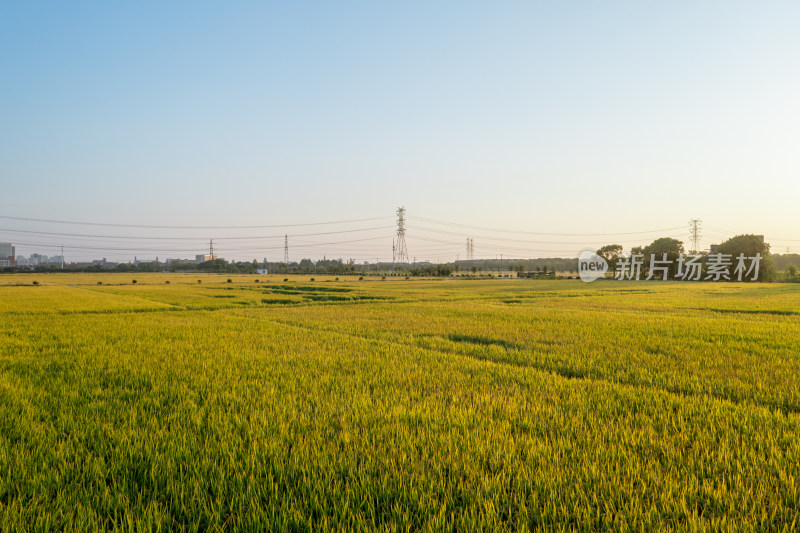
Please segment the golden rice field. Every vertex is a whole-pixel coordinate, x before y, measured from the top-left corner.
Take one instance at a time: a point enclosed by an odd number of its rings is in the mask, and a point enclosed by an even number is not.
[[[97,530],[161,531],[364,530],[396,531],[655,530],[793,530],[800,526],[800,296],[798,285],[764,284],[491,280],[427,280],[331,278],[156,274],[79,274],[0,276],[0,531]]]

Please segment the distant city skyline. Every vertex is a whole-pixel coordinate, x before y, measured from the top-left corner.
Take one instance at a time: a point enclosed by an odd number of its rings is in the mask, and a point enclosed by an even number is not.
[[[584,248],[617,242],[628,247],[668,235],[689,242],[688,220],[702,218],[704,248],[739,233],[763,234],[775,253],[800,252],[800,157],[800,38],[800,7],[797,3],[541,4],[502,2],[489,5],[409,2],[398,4],[165,3],[105,4],[43,2],[0,6],[0,70],[0,216],[0,237],[17,245],[17,255],[65,255],[66,261],[193,256],[205,253],[212,238],[223,258],[282,260],[285,234],[290,236],[290,258],[391,259],[395,209],[408,208],[408,251],[411,258],[450,261],[466,257],[466,239],[473,238],[475,258],[576,256]],[[36,220],[183,228],[96,226],[41,222]],[[226,229],[222,226],[277,226],[324,222],[331,225]]]

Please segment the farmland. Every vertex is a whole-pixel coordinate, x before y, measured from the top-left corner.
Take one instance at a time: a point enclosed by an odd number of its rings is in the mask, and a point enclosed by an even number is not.
[[[426,280],[334,278],[152,274],[122,274],[0,276],[0,530],[97,529],[156,530],[288,529],[469,530],[576,530],[794,529],[800,520],[800,289],[780,284],[540,281],[528,280]]]

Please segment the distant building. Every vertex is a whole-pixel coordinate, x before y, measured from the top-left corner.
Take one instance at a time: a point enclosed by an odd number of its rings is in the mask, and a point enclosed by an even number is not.
[[[555,278],[555,271],[550,271],[546,272],[540,271],[534,271],[530,272],[517,272],[517,278],[532,278],[534,279],[539,278]]]
[[[197,254],[194,262],[199,263],[215,260],[217,259],[217,255],[205,254]]]
[[[12,267],[16,266],[16,253],[15,246],[10,243],[0,243],[0,267]]]
[[[267,275],[269,274],[269,270],[266,268],[257,268],[256,270],[257,274],[263,275]]]
[[[64,257],[60,255],[54,256],[50,256],[34,253],[27,258],[21,255],[16,257],[14,262],[14,266],[38,267],[39,266],[54,265],[63,266],[64,262]],[[0,260],[5,259],[4,257],[0,257]],[[6,253],[4,251],[0,250],[0,252]],[[0,248],[4,245],[0,244]]]
[[[30,256],[29,260],[29,264],[32,266],[43,264],[47,264],[49,261],[49,257],[45,255],[35,253]]]

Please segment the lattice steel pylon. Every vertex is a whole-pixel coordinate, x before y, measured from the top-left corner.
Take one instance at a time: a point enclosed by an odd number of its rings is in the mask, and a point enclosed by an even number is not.
[[[289,254],[288,239],[288,235],[285,235],[284,250],[284,262],[287,266],[289,262]]]
[[[397,221],[397,231],[394,246],[396,251],[395,256],[396,257],[395,262],[401,264],[405,264],[409,262],[409,258],[405,238],[405,207],[399,207],[396,212],[398,218]]]
[[[702,226],[702,223],[700,219],[693,219],[689,221],[690,237],[691,253],[697,254],[699,252],[701,235],[700,231]]]

